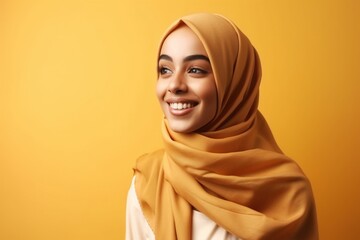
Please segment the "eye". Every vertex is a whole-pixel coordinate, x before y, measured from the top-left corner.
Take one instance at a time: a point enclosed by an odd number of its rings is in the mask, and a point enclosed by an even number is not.
[[[197,74],[207,74],[207,71],[203,70],[204,69],[198,68],[193,67],[189,69],[188,72],[188,73]]]
[[[158,72],[162,75],[168,74],[171,74],[172,72],[169,68],[162,66],[160,66],[158,71],[160,71]]]

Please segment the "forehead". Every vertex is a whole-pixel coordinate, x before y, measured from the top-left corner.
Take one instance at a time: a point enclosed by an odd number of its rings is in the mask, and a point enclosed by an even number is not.
[[[178,56],[184,56],[196,54],[201,54],[207,56],[205,49],[202,43],[195,33],[191,29],[185,25],[181,25],[170,33],[163,42],[160,53],[169,55],[173,57]]]

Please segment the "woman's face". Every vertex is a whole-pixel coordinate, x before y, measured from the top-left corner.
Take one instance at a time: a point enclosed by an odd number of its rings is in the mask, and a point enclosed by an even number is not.
[[[175,132],[188,133],[199,130],[213,119],[215,115],[217,107],[217,94],[214,76],[208,56],[201,42],[191,29],[186,26],[181,26],[168,35],[163,44],[160,53],[158,67],[157,96],[170,128]]]

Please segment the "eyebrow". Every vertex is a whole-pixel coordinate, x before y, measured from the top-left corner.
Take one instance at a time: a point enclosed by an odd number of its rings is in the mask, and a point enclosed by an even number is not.
[[[190,55],[184,58],[183,61],[184,62],[186,62],[196,60],[204,60],[210,63],[210,61],[208,57],[204,55],[198,54],[194,54],[196,55]],[[173,60],[170,56],[165,54],[161,54],[159,57],[159,61],[160,60],[162,59],[167,60],[172,62]]]

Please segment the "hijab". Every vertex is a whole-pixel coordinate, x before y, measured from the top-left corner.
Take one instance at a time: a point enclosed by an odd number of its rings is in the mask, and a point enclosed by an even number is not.
[[[178,133],[171,130],[165,118],[162,123],[162,133],[164,149],[144,155],[138,159],[134,170],[136,175],[135,188],[144,215],[155,234],[156,240],[177,239],[184,240],[191,239],[192,230],[192,210],[200,211],[224,229],[242,239],[318,239],[315,206],[310,184],[303,172],[293,160],[283,154],[276,143],[268,125],[258,108],[261,68],[258,54],[248,39],[231,21],[220,15],[203,13],[183,17],[176,21],[166,32],[160,44],[159,53],[166,37],[179,26],[184,24],[196,34],[202,43],[209,57],[216,83],[218,102],[215,117],[200,132],[186,133]]]

